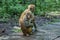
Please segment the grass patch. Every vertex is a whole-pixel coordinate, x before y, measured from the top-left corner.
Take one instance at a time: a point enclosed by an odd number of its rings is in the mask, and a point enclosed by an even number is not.
[[[60,19],[53,19],[53,22],[60,22]]]
[[[52,22],[48,22],[48,24],[52,24],[58,22],[60,22],[60,19],[53,19]]]
[[[22,32],[22,30],[20,29],[14,29],[11,31],[16,32]]]
[[[54,19],[50,22],[46,22],[48,23],[43,24],[43,26],[50,24],[57,23],[55,22],[60,22],[60,19]]]

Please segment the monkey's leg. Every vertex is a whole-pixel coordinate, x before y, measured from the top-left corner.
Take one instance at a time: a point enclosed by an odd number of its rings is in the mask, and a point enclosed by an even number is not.
[[[26,36],[28,34],[24,31],[26,30],[22,30],[23,34],[23,36]]]
[[[23,33],[24,36],[26,36],[27,32],[26,34],[26,30],[25,26],[21,25],[21,29]]]
[[[32,27],[30,27],[26,30],[28,30],[28,34],[31,35],[32,35]]]
[[[30,32],[29,28],[27,28],[23,31],[22,31],[24,36],[29,36]]]
[[[35,23],[35,21],[33,21],[33,26],[34,24],[35,31],[37,31],[37,27]]]

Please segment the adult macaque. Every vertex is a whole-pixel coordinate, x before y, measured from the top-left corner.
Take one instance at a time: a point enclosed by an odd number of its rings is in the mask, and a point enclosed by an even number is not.
[[[29,6],[28,4],[28,8],[21,14],[19,21],[19,25],[21,26],[21,29],[23,33],[23,35],[27,36],[31,34],[32,34],[32,29],[34,25],[35,31],[37,30],[35,22],[34,14],[33,13],[35,9],[35,5],[31,4]]]

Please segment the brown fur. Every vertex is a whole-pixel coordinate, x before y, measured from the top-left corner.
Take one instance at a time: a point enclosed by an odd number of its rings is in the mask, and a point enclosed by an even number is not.
[[[27,28],[24,22],[26,18],[29,22],[30,18],[32,22],[34,25],[36,30],[36,26],[34,21],[35,19],[34,20],[34,15],[32,13],[34,9],[35,5],[31,4],[32,5],[29,5],[27,9],[22,13],[19,20],[19,24],[21,27],[21,29],[23,33],[23,35],[27,36],[28,33],[28,35],[31,34],[32,30],[32,27],[31,26],[27,26],[29,27]],[[28,15],[26,14],[29,14],[29,17],[27,18]]]

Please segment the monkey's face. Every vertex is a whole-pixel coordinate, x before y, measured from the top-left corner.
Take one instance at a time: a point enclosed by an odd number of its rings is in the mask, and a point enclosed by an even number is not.
[[[36,8],[32,7],[29,9],[33,12],[36,10],[34,9]]]
[[[29,19],[30,19],[30,16],[26,17]]]
[[[28,9],[30,9],[30,11],[34,12],[35,8],[35,5],[34,4],[30,4],[29,6],[28,4]]]
[[[29,12],[26,16],[28,20],[31,18],[31,14],[30,16]]]

